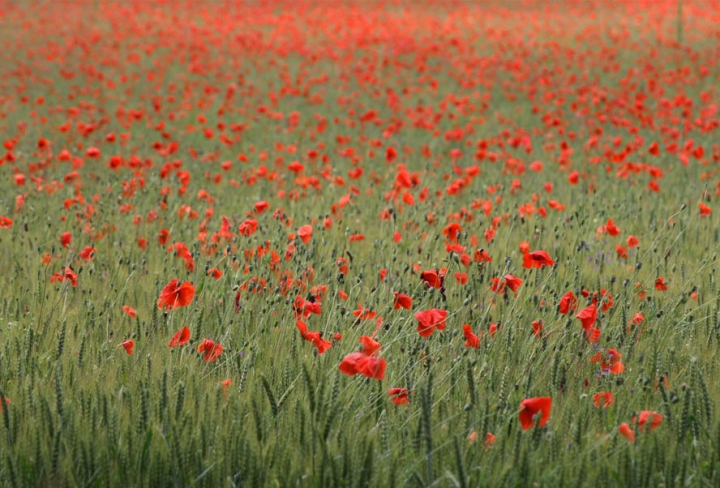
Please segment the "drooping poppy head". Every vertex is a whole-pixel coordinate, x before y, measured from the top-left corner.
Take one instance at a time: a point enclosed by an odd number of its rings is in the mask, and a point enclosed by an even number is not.
[[[543,427],[547,422],[550,416],[552,405],[552,397],[536,397],[534,398],[524,399],[521,403],[519,415],[519,419],[523,430],[526,430],[533,426],[535,414],[541,413],[539,427]]]

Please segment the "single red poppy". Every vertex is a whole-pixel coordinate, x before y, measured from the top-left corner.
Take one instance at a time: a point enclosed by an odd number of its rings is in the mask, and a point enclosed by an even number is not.
[[[586,330],[590,330],[595,322],[597,317],[597,307],[594,303],[589,306],[581,310],[575,317],[580,320],[582,324],[582,328]]]
[[[626,423],[622,423],[618,428],[618,430],[629,442],[633,443],[635,440],[635,435],[631,427]]]
[[[409,404],[409,397],[407,388],[390,388],[388,392],[392,402],[397,405],[404,405]]]
[[[197,353],[204,353],[203,361],[208,362],[214,362],[217,360],[224,350],[223,345],[217,344],[213,341],[208,339],[203,339],[197,349]]]
[[[135,309],[127,305],[125,305],[121,307],[124,313],[125,312],[128,316],[132,318],[136,318],[137,314]]]
[[[563,295],[559,303],[559,312],[566,315],[573,311],[577,309],[578,305],[578,301],[575,295],[571,290]]]
[[[63,248],[67,248],[70,245],[72,240],[72,236],[70,232],[66,232],[62,233],[60,238],[61,244]]]
[[[165,287],[162,291],[158,299],[158,309],[166,308],[169,311],[179,307],[188,306],[193,300],[195,293],[195,287],[189,282],[185,282],[180,284],[178,279],[172,279]]]
[[[668,288],[663,277],[661,276],[656,279],[655,284],[655,288],[659,291],[666,291]]]
[[[93,259],[96,253],[97,252],[95,248],[91,247],[85,247],[79,252],[78,253],[78,257],[79,257],[84,260],[88,261]]]
[[[613,394],[610,392],[598,392],[593,397],[594,406],[600,409],[601,403],[603,408],[607,408],[613,404],[614,400]]]
[[[184,325],[184,327],[176,332],[169,343],[169,347],[182,346],[189,342],[191,335],[191,333],[188,327]]]
[[[429,270],[421,272],[420,277],[428,286],[439,289],[442,288],[446,269],[443,268],[442,270]]]
[[[312,237],[313,229],[311,225],[304,225],[298,229],[297,234],[304,244],[309,244]]]
[[[448,313],[447,311],[438,309],[432,309],[418,312],[414,316],[418,321],[418,332],[421,337],[429,337],[434,332],[436,328],[440,330],[444,330],[446,325],[445,321],[447,317]]]
[[[606,230],[608,234],[612,236],[616,236],[620,234],[620,230],[615,224],[613,220],[614,219],[609,219],[605,227]]]
[[[133,340],[131,339],[127,339],[129,340],[125,340],[119,345],[116,347],[123,347],[126,351],[128,355],[132,355],[133,353],[133,349],[135,344]]]
[[[412,298],[409,296],[402,293],[394,292],[394,309],[396,310],[402,308],[410,310],[412,307]]]
[[[524,399],[521,403],[519,415],[519,419],[523,430],[527,430],[534,425],[534,418],[536,414],[540,413],[541,415],[539,427],[543,427],[547,422],[550,416],[552,405],[552,397],[536,397],[534,398]]]
[[[13,223],[13,219],[4,216],[0,216],[0,228],[8,229],[12,227]]]
[[[523,267],[528,269],[537,268],[541,268],[544,266],[553,266],[555,263],[555,261],[551,259],[547,252],[543,251],[532,251],[524,254],[523,259]]]
[[[358,374],[371,378],[380,380],[384,379],[385,370],[387,365],[384,358],[378,358],[366,355],[364,352],[357,352],[349,354],[345,357],[339,366],[340,371],[344,374],[351,376]]]
[[[660,425],[663,419],[663,415],[659,413],[647,410],[640,412],[639,417],[639,431],[643,431],[648,423],[649,421],[649,428],[651,432]],[[632,421],[633,425],[636,421],[636,418],[633,416]]]
[[[517,291],[522,284],[523,280],[510,274],[506,274],[504,277],[507,287],[514,293],[515,297],[517,297]]]
[[[465,345],[466,348],[479,348],[481,341],[480,337],[472,332],[472,327],[468,324],[464,324],[462,327],[464,336],[466,340]]]

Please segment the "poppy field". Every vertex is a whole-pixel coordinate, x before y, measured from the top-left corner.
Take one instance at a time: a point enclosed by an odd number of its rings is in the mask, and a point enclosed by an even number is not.
[[[715,0],[445,2],[284,2],[77,0],[0,3],[0,487],[475,486],[564,486],[699,487],[720,486],[720,416],[713,411],[720,397],[720,260],[720,3]]]

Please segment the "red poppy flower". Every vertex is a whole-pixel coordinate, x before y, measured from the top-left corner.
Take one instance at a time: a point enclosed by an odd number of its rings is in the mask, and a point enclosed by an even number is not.
[[[193,300],[195,293],[195,287],[190,282],[186,282],[179,284],[179,279],[172,279],[161,292],[157,304],[159,309],[165,308],[169,311],[179,307],[188,306]]]
[[[313,229],[311,225],[304,225],[298,229],[297,234],[304,244],[309,244],[312,237]]]
[[[232,382],[233,381],[229,378],[222,381],[221,384],[224,398],[228,397],[227,396],[227,391]]]
[[[251,219],[247,219],[241,223],[238,230],[240,234],[245,236],[249,236],[253,234],[257,231],[258,225],[257,220]]]
[[[170,236],[170,232],[166,229],[161,229],[158,234],[158,241],[160,245],[166,245]]]
[[[60,242],[61,241],[62,248],[66,248],[71,244],[72,236],[70,232],[65,232],[61,234]]]
[[[209,276],[217,280],[221,278],[223,274],[224,273],[220,270],[216,268],[212,268],[208,270],[208,276]]]
[[[491,323],[489,327],[488,332],[490,334],[491,338],[494,338],[496,333],[498,329],[498,324],[495,323]]]
[[[626,248],[624,246],[620,245],[616,245],[616,251],[619,259],[627,259],[628,257],[628,252]]]
[[[218,344],[211,340],[207,339],[203,339],[197,349],[197,353],[204,353],[203,361],[208,362],[215,362],[219,357],[222,353],[224,349],[222,345]]]
[[[697,205],[699,206],[700,216],[701,218],[704,217],[711,215],[712,211],[708,206],[701,202]]]
[[[536,320],[532,322],[533,330],[533,332],[536,338],[540,338],[544,327],[543,322],[542,320]]]
[[[577,309],[578,305],[578,301],[575,295],[571,290],[563,295],[559,303],[559,312],[566,315],[573,311]]]
[[[613,220],[614,219],[609,219],[605,227],[606,230],[608,234],[612,236],[616,236],[620,234],[620,229],[618,229]]]
[[[364,307],[358,302],[358,309],[352,312],[354,316],[360,320],[371,320],[375,318],[376,312],[371,310]]]
[[[50,281],[51,283],[56,282],[69,281],[72,287],[76,287],[78,283],[76,273],[73,272],[71,268],[67,268],[61,273],[56,273],[51,276]]]
[[[137,314],[135,309],[127,305],[125,305],[121,307],[124,313],[125,312],[128,316],[132,318],[136,318]]]
[[[84,260],[88,261],[93,259],[95,254],[97,253],[96,249],[92,247],[85,247],[85,248],[81,250],[78,254],[78,258],[79,257]]]
[[[544,266],[553,266],[555,263],[555,261],[551,259],[547,252],[543,251],[534,251],[524,254],[523,259],[523,267],[528,269],[535,268],[541,268]]]
[[[627,238],[627,241],[626,241],[629,248],[633,248],[636,247],[639,243],[639,241],[637,237],[633,235],[632,235]]]
[[[597,307],[594,303],[589,306],[581,310],[575,317],[580,320],[582,324],[583,329],[587,330],[591,329],[596,320],[597,316]]]
[[[0,216],[0,228],[8,229],[11,228],[13,224],[13,220],[9,218],[4,216]]]
[[[332,346],[331,342],[322,338],[320,332],[316,332],[308,331],[306,324],[300,320],[296,320],[296,326],[300,332],[302,337],[306,340],[311,342],[313,346],[318,350],[318,354],[322,354],[328,350]]]
[[[409,296],[398,292],[394,292],[394,309],[396,310],[402,308],[410,310],[412,307],[412,298]]]
[[[663,415],[652,411],[645,410],[640,412],[639,417],[639,431],[642,432],[648,422],[650,422],[649,427],[650,431],[652,431],[660,425],[663,419]],[[633,416],[632,421],[633,425],[636,420]]]
[[[133,340],[131,339],[127,339],[129,340],[125,340],[119,345],[116,347],[123,347],[126,351],[128,355],[132,355],[133,353],[133,349],[135,344]]]
[[[310,316],[308,315],[315,314],[320,315],[322,311],[321,308],[321,302],[312,302],[305,300],[302,296],[297,296],[293,304],[293,309],[295,313],[296,318],[302,317],[306,318]]]
[[[455,272],[455,276],[456,280],[459,284],[464,285],[467,283],[467,279],[468,277],[467,273]]]
[[[409,399],[408,392],[407,388],[389,388],[388,394],[391,398],[392,402],[397,405],[402,405],[409,404]]]
[[[667,286],[663,277],[661,276],[656,279],[655,284],[655,288],[659,291],[665,291],[667,290]]]
[[[257,213],[261,213],[267,209],[268,207],[269,209],[269,204],[267,201],[261,200],[257,202],[256,202],[254,206],[255,210]]]
[[[475,251],[474,256],[473,258],[475,262],[482,263],[487,262],[491,262],[492,260],[491,256],[483,249],[479,249]]]
[[[466,340],[465,345],[466,348],[479,348],[481,341],[480,337],[472,332],[472,327],[468,324],[464,324],[462,327],[464,336]]]
[[[624,372],[625,368],[624,364],[621,361],[622,354],[613,348],[608,348],[605,351],[597,353],[589,359],[591,363],[601,363],[601,371],[607,374],[618,374]]]
[[[444,268],[438,271],[434,270],[430,270],[421,272],[420,277],[424,283],[426,283],[430,286],[438,289],[442,288],[445,274],[446,270]]]
[[[602,408],[607,408],[612,405],[614,401],[613,394],[610,392],[598,392],[593,397],[594,406],[599,409],[602,401]]]
[[[497,439],[495,435],[489,432],[488,432],[485,439],[484,446],[485,450],[489,450],[495,443]]]
[[[449,312],[444,310],[434,309],[429,310],[417,312],[414,316],[418,321],[418,332],[421,337],[429,337],[434,332],[436,328],[440,330],[444,330],[446,325],[445,321]]]
[[[195,267],[195,263],[192,254],[187,246],[184,242],[176,242],[167,248],[168,252],[172,252],[178,257],[185,261],[185,268],[189,271],[193,271]]]
[[[522,284],[523,280],[510,274],[506,274],[504,277],[507,287],[514,293],[515,297],[517,297],[517,291]]]
[[[446,226],[442,232],[442,234],[446,236],[450,242],[456,242],[459,234],[462,232],[462,228],[459,223],[454,222]]]
[[[344,374],[351,376],[358,374],[371,378],[380,380],[384,379],[385,372],[387,364],[384,358],[378,358],[366,355],[364,352],[354,352],[345,357],[339,366],[340,371]]]
[[[539,427],[543,427],[547,422],[550,416],[552,405],[552,397],[536,397],[534,398],[524,399],[521,403],[519,415],[519,419],[523,430],[527,430],[534,425],[534,418],[536,414],[540,413],[541,415]]]
[[[644,315],[642,313],[638,312],[636,313],[635,313],[632,320],[631,319],[631,323],[639,324],[643,322],[645,319]]]
[[[184,325],[184,327],[176,332],[169,343],[169,347],[182,346],[188,343],[191,337],[191,333],[188,327]]]
[[[622,423],[618,428],[619,433],[623,435],[629,442],[633,443],[635,440],[635,435],[631,427],[626,423]]]

